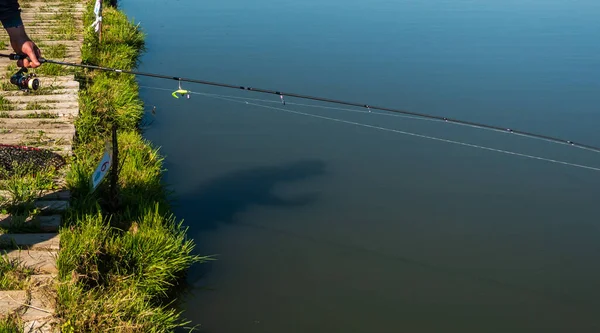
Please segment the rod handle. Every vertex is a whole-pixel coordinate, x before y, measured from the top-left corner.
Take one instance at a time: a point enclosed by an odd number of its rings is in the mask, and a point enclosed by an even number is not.
[[[25,59],[30,60],[28,56],[25,54],[20,54],[12,53],[9,55],[9,59],[12,60],[18,61],[19,60],[23,60]],[[41,63],[45,63],[46,61],[47,60],[43,58],[39,58],[38,61]]]

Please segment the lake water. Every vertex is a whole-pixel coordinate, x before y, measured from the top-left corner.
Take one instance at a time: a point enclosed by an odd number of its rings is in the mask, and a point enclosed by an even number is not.
[[[182,86],[193,91],[264,100],[249,103],[272,106],[268,108],[198,95],[175,100],[166,89],[176,90],[176,82],[139,77],[142,97],[149,110],[155,105],[157,113],[145,134],[166,156],[166,181],[177,194],[175,213],[188,227],[200,254],[215,254],[219,260],[192,268],[188,278],[191,287],[178,304],[187,318],[209,333],[234,332],[591,332],[600,329],[600,222],[599,217],[600,171],[406,134],[412,133],[600,168],[600,154],[566,146],[489,131],[415,119],[295,105],[308,102],[287,97],[287,105],[278,104],[278,96],[188,84]],[[256,1],[226,0],[124,0],[121,7],[147,31],[147,48],[139,70],[341,99],[487,123],[546,134],[599,146],[600,2],[591,0],[434,0],[428,1],[352,0]]]

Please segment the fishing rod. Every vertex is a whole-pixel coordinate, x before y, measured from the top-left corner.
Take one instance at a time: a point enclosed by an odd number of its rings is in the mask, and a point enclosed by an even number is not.
[[[141,76],[163,79],[174,80],[179,82],[179,89],[173,92],[173,96],[177,98],[177,94],[189,96],[189,91],[181,88],[181,82],[186,82],[232,89],[256,92],[275,95],[279,96],[284,106],[285,102],[284,96],[292,97],[335,104],[364,108],[371,112],[371,110],[377,110],[413,116],[427,119],[497,131],[550,141],[600,153],[600,147],[590,145],[541,134],[481,123],[456,119],[429,114],[372,105],[363,103],[359,103],[314,96],[245,86],[194,79],[128,70],[119,69],[85,64],[80,64],[42,58],[38,59],[41,64],[48,63],[66,66]],[[24,90],[37,90],[40,84],[38,79],[36,79],[34,74],[24,75],[28,72],[26,68],[21,68],[21,70],[11,77],[11,82]],[[19,60],[28,59],[27,55],[13,54],[0,54],[0,57],[8,58],[11,60]]]

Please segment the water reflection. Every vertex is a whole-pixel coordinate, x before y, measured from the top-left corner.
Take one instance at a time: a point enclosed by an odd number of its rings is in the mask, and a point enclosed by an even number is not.
[[[263,206],[292,207],[308,205],[314,202],[317,198],[317,193],[308,193],[292,198],[286,198],[274,193],[274,187],[282,183],[296,182],[323,175],[326,171],[325,164],[322,160],[302,160],[281,165],[271,166],[255,167],[234,172],[217,177],[199,186],[196,190],[186,194],[184,198],[178,199],[178,205],[182,207],[193,208],[195,213],[185,215],[194,216],[194,220],[186,219],[187,223],[194,226],[194,232],[202,232],[202,230],[217,228],[219,223],[234,223],[236,215],[245,211],[252,206]]]

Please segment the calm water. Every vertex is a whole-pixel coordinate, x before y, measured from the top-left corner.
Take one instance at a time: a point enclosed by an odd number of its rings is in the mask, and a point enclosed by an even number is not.
[[[149,110],[155,104],[158,113],[145,134],[166,154],[166,179],[179,196],[175,213],[186,222],[201,254],[218,254],[218,261],[193,268],[188,278],[192,287],[179,304],[187,317],[208,332],[588,332],[600,330],[600,234],[597,199],[600,194],[600,172],[417,137],[375,128],[380,127],[600,167],[600,154],[503,134],[413,119],[298,106],[263,102],[267,105],[346,121],[325,119],[199,96],[176,100],[166,91],[142,88],[142,96]],[[148,45],[140,70],[337,98],[513,127],[600,145],[598,106],[600,102],[600,42],[600,2],[592,0],[437,0],[427,1],[353,0],[256,1],[226,0],[126,0],[122,4],[127,13],[143,24]],[[193,91],[278,101],[278,97],[186,84]],[[176,83],[140,77],[141,85],[175,90]],[[372,125],[364,128],[349,122]]]

